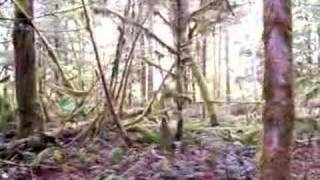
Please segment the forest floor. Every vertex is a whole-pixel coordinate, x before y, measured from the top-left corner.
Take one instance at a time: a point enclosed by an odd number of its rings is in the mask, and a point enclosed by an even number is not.
[[[229,180],[244,180],[255,179],[257,172],[257,163],[259,154],[260,148],[254,144],[259,144],[260,137],[256,134],[260,128],[253,128],[257,124],[249,125],[238,125],[235,120],[233,123],[225,123],[220,127],[214,128],[198,125],[204,122],[190,123],[186,127],[185,140],[178,147],[173,155],[164,154],[159,148],[158,144],[135,143],[134,147],[130,148],[126,148],[119,136],[114,132],[106,132],[91,140],[82,142],[78,142],[72,145],[63,145],[63,147],[49,147],[39,153],[23,152],[23,158],[18,161],[10,160],[0,161],[0,179],[19,180],[125,180]],[[311,142],[295,142],[292,148],[292,179],[301,179],[316,180],[320,179],[320,140],[315,140]],[[71,130],[66,130],[57,138],[59,142],[67,144],[70,140],[76,136],[76,132]],[[136,134],[129,134],[132,138]]]

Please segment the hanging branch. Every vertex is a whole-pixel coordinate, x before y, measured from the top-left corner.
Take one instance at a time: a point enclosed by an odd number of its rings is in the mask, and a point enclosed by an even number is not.
[[[30,21],[30,23],[31,27],[35,30],[36,34],[37,34],[44,45],[47,51],[48,51],[48,55],[50,56],[54,63],[57,67],[60,74],[61,75],[64,86],[65,86],[72,89],[72,85],[71,84],[68,80],[63,71],[61,66],[60,66],[58,57],[55,53],[53,49],[50,45],[47,39],[41,33],[36,27],[32,21]],[[19,9],[28,19],[32,19],[21,5],[17,0],[13,0],[13,2]]]
[[[154,39],[156,41],[163,47],[169,51],[169,52],[173,54],[177,54],[177,51],[173,48],[171,47],[163,41],[155,34],[148,29],[146,28],[142,25],[136,22],[126,18],[121,15],[120,14],[109,9],[104,7],[94,7],[94,11],[98,13],[102,13],[111,14],[115,16],[121,20],[122,21],[138,28],[142,29],[143,32],[144,30],[145,35],[150,37]]]
[[[130,146],[132,145],[131,139],[129,137],[127,133],[119,121],[119,118],[114,109],[112,102],[110,93],[108,89],[105,77],[103,73],[100,56],[98,50],[98,49],[94,36],[93,30],[90,19],[87,7],[84,1],[85,0],[81,0],[82,6],[83,4],[83,8],[85,19],[86,19],[87,29],[89,33],[96,59],[96,62],[98,66],[98,69],[106,97],[107,105],[111,114],[113,120],[119,130],[122,137],[127,145]]]

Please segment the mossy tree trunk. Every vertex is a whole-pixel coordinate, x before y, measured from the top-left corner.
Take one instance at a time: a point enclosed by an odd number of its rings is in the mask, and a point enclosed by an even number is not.
[[[293,126],[294,124],[294,113],[293,88],[292,84],[293,80],[292,71],[292,26],[291,5],[291,1],[285,0],[264,0],[264,33],[263,37],[264,43],[265,60],[264,89],[265,106],[263,116],[264,133],[263,136],[263,147],[262,151],[260,179],[265,180],[284,180],[291,179],[290,176],[289,166],[290,162],[290,155],[289,151],[291,143]]]
[[[33,0],[20,0],[18,5],[15,6],[15,22],[13,32],[14,57],[15,61],[16,94],[19,116],[19,122],[18,133],[20,137],[26,137],[30,135],[35,131],[42,131],[44,124],[39,114],[40,110],[40,107],[37,101],[36,76],[35,70],[36,70],[35,58],[36,60],[34,44],[35,43],[34,30],[31,24],[31,19],[28,17],[33,17]],[[27,15],[26,17],[25,12]]]

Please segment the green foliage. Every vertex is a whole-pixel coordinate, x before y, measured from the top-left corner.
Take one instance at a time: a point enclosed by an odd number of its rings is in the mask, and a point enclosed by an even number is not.
[[[12,111],[11,106],[8,100],[2,97],[0,97],[0,132],[4,131],[8,126],[10,119],[10,118],[12,115]]]
[[[320,95],[320,82],[317,82],[314,87],[310,88],[312,89],[310,90],[306,93],[306,100],[309,100],[316,97]]]
[[[160,144],[161,139],[160,136],[159,132],[157,132],[154,130],[150,130],[145,127],[141,126],[133,126],[126,130],[130,133],[132,138],[137,141],[142,143],[153,144]]]
[[[251,129],[247,129],[249,130],[243,133],[243,134],[239,136],[240,142],[245,145],[258,145],[259,141],[260,143],[260,139],[261,135],[260,134],[261,130],[257,128],[253,128]]]
[[[65,97],[61,99],[59,103],[60,108],[65,112],[71,113],[72,112],[73,112],[76,107],[76,100],[74,98],[70,97]]]

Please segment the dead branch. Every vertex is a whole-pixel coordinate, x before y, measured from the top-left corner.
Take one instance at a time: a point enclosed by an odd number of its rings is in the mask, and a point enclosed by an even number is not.
[[[107,106],[111,114],[113,120],[115,124],[119,130],[121,135],[125,142],[128,146],[131,146],[132,144],[131,140],[127,134],[126,130],[122,127],[121,123],[120,123],[118,115],[117,115],[113,106],[111,96],[109,90],[107,86],[106,80],[104,75],[101,63],[101,61],[98,49],[94,36],[93,30],[90,19],[88,10],[84,0],[81,0],[86,21],[87,27],[93,47],[99,72],[100,78],[101,76],[102,83],[106,97]]]
[[[155,11],[154,14],[160,17],[160,18],[164,23],[170,27],[171,27],[171,23],[159,12],[161,11]]]

